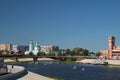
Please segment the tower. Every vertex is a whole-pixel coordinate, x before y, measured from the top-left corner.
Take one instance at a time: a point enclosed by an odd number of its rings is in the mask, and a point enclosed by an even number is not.
[[[33,40],[31,40],[29,46],[29,51],[31,51],[32,52],[34,47],[33,44]]]
[[[115,37],[113,36],[109,36],[108,41],[108,49],[111,50],[112,50],[115,45]]]
[[[112,51],[115,45],[115,37],[113,36],[109,36],[108,39],[108,55],[110,56],[108,56],[111,60],[112,56]]]
[[[38,42],[36,40],[33,52],[34,56],[35,55],[39,54],[37,53],[40,52],[40,47]]]

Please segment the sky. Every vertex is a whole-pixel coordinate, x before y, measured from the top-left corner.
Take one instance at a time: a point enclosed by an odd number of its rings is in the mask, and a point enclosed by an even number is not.
[[[78,47],[90,50],[88,51],[99,52],[100,50],[107,49],[108,47],[108,36],[112,35],[116,37],[116,44],[120,46],[120,1],[118,0],[0,0],[0,43],[7,43],[24,45],[28,45],[30,40],[38,41],[40,45],[40,46],[45,45],[54,45],[59,46],[60,49],[67,49],[67,48],[71,49],[77,47]]]

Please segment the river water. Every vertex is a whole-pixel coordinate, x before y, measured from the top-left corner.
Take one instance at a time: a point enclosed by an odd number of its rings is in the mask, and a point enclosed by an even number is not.
[[[18,65],[23,66],[27,69],[26,70],[39,74],[44,76],[55,77],[61,78],[65,80],[120,80],[120,68],[116,67],[109,67],[105,66],[93,65],[77,64],[68,64],[62,63],[60,64],[56,63],[43,62],[35,64],[31,63],[17,64]],[[74,67],[75,69],[72,68]]]

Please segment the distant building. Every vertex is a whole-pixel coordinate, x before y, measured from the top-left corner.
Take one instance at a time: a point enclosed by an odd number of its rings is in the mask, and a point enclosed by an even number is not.
[[[40,52],[40,47],[37,41],[34,43],[33,44],[33,40],[31,40],[29,44],[29,50],[25,51],[25,55],[29,55],[27,54],[33,53],[33,55],[37,55],[38,52]]]
[[[21,45],[12,45],[12,51],[17,54],[24,54],[25,51],[29,50],[29,46]]]
[[[101,50],[100,52],[101,58],[106,58],[107,60],[108,56],[108,50]]]
[[[5,54],[9,53],[12,49],[12,44],[0,44],[0,51],[4,52],[4,54]]]
[[[115,43],[115,37],[113,36],[109,36],[108,39],[108,50],[102,50],[100,51],[101,55],[102,56],[109,59],[120,59],[120,46],[116,46]]]
[[[57,46],[50,45],[48,46],[41,46],[41,51],[46,53],[46,54],[50,52],[48,51],[59,51],[59,47]]]

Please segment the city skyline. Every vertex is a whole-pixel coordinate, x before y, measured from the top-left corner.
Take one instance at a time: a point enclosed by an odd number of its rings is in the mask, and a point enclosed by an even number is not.
[[[119,46],[120,42],[120,37],[119,33],[120,25],[119,20],[120,22],[120,10],[119,12],[120,5],[120,1],[106,0],[99,0],[101,1],[93,0],[62,0],[58,1],[54,0],[35,0],[37,1],[29,0],[1,0],[0,3],[0,11],[1,9],[0,18],[0,30],[1,28],[0,35],[0,43],[4,43],[21,44],[25,45],[29,44],[29,41],[32,40],[38,41],[40,45],[56,45],[60,47],[62,49],[67,49],[67,48],[71,49],[75,47],[79,47],[87,49],[94,52],[94,51],[97,52],[104,49],[108,49],[108,36],[112,35],[116,37],[116,41]]]

